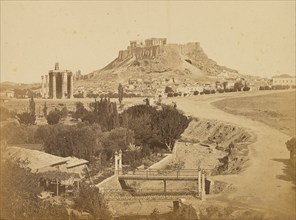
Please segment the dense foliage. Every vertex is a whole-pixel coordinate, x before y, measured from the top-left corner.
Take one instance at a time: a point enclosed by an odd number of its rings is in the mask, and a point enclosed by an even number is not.
[[[79,197],[74,200],[74,208],[78,210],[85,211],[91,214],[94,218],[95,219],[111,219],[111,214],[108,212],[107,205],[102,195],[97,187],[92,187],[86,184],[81,184],[80,190]]]
[[[1,160],[0,172],[1,178],[0,177],[1,185],[0,197],[1,199],[1,206],[0,219],[17,219],[28,220],[51,219],[68,219],[67,211],[65,207],[54,205],[48,202],[42,201],[38,196],[42,190],[42,188],[38,186],[40,176],[36,174],[31,173],[27,167],[25,162],[17,161]]]
[[[46,118],[47,119],[47,123],[51,125],[58,124],[62,116],[60,111],[56,109],[54,110],[49,112],[49,113]]]
[[[27,125],[34,125],[36,120],[36,116],[37,115],[26,112],[21,113],[17,114],[17,120],[18,120],[20,124]]]

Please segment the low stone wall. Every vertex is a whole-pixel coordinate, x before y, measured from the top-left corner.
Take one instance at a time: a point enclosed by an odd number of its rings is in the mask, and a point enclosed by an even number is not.
[[[145,170],[154,169],[162,169],[169,164],[173,162],[174,162],[174,161],[176,157],[176,155],[173,151],[173,153],[169,154],[164,158],[156,163],[152,165],[148,168]]]
[[[121,186],[118,180],[118,179],[117,175],[112,175],[114,176],[109,177],[96,185],[99,189],[103,191],[105,189],[121,189]]]

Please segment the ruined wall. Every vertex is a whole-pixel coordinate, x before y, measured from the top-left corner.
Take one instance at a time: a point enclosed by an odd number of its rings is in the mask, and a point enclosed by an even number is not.
[[[137,59],[146,58],[144,57],[152,58],[156,56],[164,51],[164,49],[162,45],[155,45],[157,46],[152,46],[140,47],[130,48],[127,50],[123,50],[119,51],[118,59],[123,60],[128,58],[129,57],[136,57]]]

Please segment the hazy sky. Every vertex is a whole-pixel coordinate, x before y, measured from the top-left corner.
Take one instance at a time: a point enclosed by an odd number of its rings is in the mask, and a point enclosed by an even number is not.
[[[28,82],[41,82],[40,76],[54,67],[55,62],[60,62],[60,68],[75,71],[79,69],[85,74],[103,67],[117,57],[119,50],[126,48],[130,40],[154,37],[166,37],[169,43],[199,42],[207,55],[218,63],[238,70],[243,73],[265,76],[270,76],[281,73],[295,74],[295,1],[257,1],[245,2],[241,1],[209,2],[202,1],[194,2],[134,2],[107,2],[91,1],[87,2],[77,1],[49,1],[45,2],[29,1],[1,1],[1,81]]]

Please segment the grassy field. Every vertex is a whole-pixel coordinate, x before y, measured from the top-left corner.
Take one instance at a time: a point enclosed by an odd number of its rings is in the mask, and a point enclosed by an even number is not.
[[[282,132],[291,136],[296,136],[295,129],[295,97],[296,95],[295,90],[287,92],[250,97],[231,98],[219,101],[213,103],[214,106],[225,111],[229,113],[246,116],[250,118],[264,123],[281,131]]]

